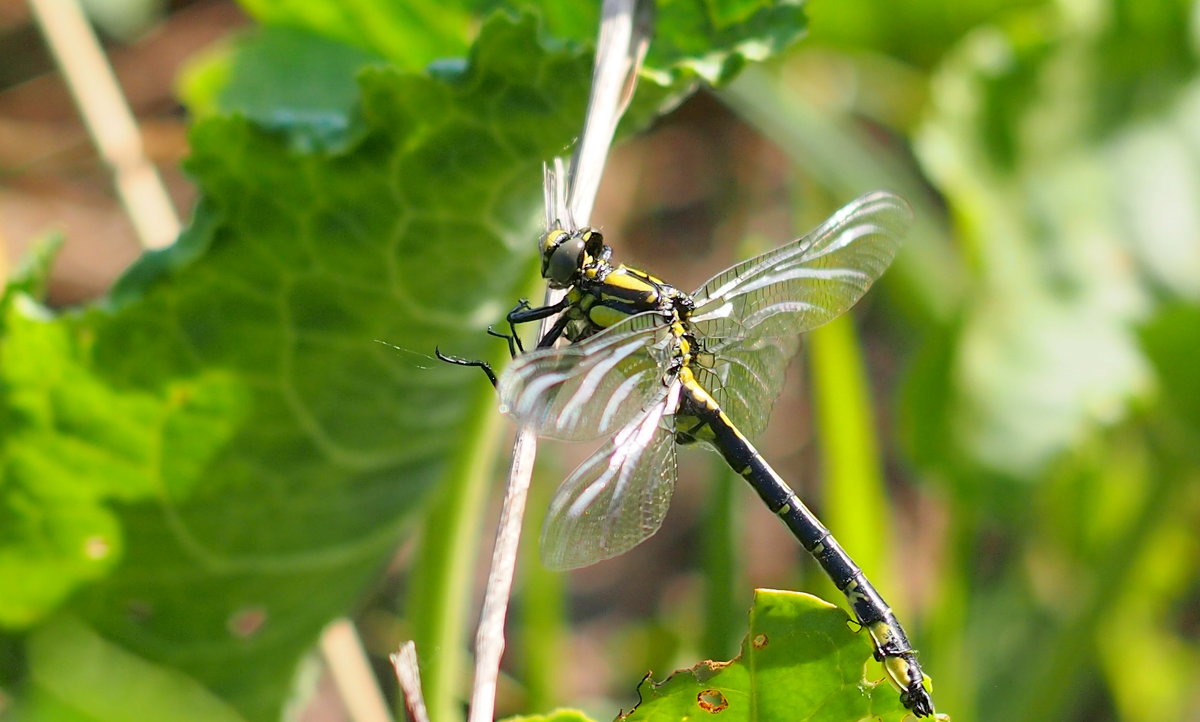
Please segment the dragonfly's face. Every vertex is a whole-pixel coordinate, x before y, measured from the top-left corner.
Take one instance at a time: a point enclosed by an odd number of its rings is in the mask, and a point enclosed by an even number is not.
[[[566,288],[574,284],[585,261],[585,241],[580,233],[573,234],[561,229],[552,229],[544,235],[541,242],[542,252],[542,276],[549,281],[550,286],[556,288]]]
[[[584,228],[573,233],[558,228],[548,231],[541,239],[542,259],[542,276],[548,280],[552,288],[568,288],[578,281],[582,269],[595,258],[595,249],[603,247],[602,237],[599,232],[589,228]]]

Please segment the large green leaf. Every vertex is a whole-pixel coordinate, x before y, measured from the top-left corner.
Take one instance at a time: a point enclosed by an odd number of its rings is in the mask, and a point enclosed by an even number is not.
[[[402,68],[415,69],[443,59],[462,55],[467,49],[472,26],[491,11],[532,12],[540,16],[544,31],[557,42],[588,43],[595,37],[601,4],[590,0],[563,0],[552,4],[530,0],[454,0],[438,3],[312,3],[301,0],[242,0],[249,11],[266,23],[320,34],[386,57]],[[646,76],[666,86],[690,75],[714,84],[728,81],[747,60],[761,60],[791,44],[805,25],[802,1],[792,0],[657,0],[655,37],[648,54]]]
[[[486,390],[463,382],[460,370],[425,361],[437,342],[480,355],[494,352],[477,333],[525,283],[531,221],[537,217],[539,163],[568,143],[584,101],[587,58],[581,53],[539,51],[530,19],[517,23],[499,20],[483,28],[475,52],[495,60],[472,66],[454,83],[380,68],[361,76],[363,138],[343,153],[293,152],[284,137],[239,118],[211,118],[194,129],[189,167],[206,194],[192,227],[177,246],[142,259],[114,291],[110,304],[53,319],[27,302],[12,302],[5,321],[6,425],[5,513],[22,523],[4,525],[19,537],[8,548],[41,573],[16,587],[35,598],[8,623],[30,622],[122,556],[120,565],[104,583],[82,589],[73,606],[104,636],[148,660],[189,673],[254,719],[276,716],[298,661],[326,620],[349,608],[396,542],[402,526],[455,449],[454,429]],[[399,356],[377,338],[411,350]]]
[[[433,74],[452,78],[460,72],[473,28],[492,14],[530,13],[539,17],[539,36],[548,47],[581,49],[594,39],[601,4],[588,0],[542,3],[535,0],[458,0],[442,3],[314,3],[285,0],[246,0],[247,9],[271,26],[240,40],[229,52],[215,52],[194,67],[184,84],[185,98],[196,112],[239,112],[290,134],[303,145],[342,141],[355,97],[353,75],[368,61],[386,61],[403,70],[425,68]],[[698,80],[717,85],[727,82],[749,61],[763,60],[791,45],[807,27],[802,1],[794,0],[660,0],[657,4],[655,32],[642,73],[642,86],[629,113],[634,125],[640,125],[694,89]]]
[[[501,13],[484,20],[466,58],[423,71],[383,50],[426,39],[434,54],[457,52],[418,23],[377,24],[387,43],[360,36],[347,47],[347,25],[291,22],[241,43],[194,91],[208,101],[205,118],[193,129],[188,167],[204,196],[188,229],[173,248],[144,255],[101,304],[57,315],[39,304],[36,272],[5,294],[0,352],[0,626],[34,630],[22,641],[10,636],[1,647],[2,698],[15,698],[25,719],[120,719],[102,669],[57,676],[53,669],[84,643],[98,666],[128,664],[148,690],[140,718],[179,718],[169,701],[213,695],[191,711],[194,718],[276,719],[291,693],[304,656],[327,620],[350,610],[391,554],[405,527],[456,454],[473,441],[462,434],[472,417],[495,410],[483,379],[429,358],[437,343],[466,356],[498,358],[505,349],[484,334],[532,281],[542,162],[567,149],[580,127],[590,74],[590,49],[549,34],[534,17]],[[729,46],[770,47],[802,26],[763,23],[756,9],[742,25],[722,23]],[[373,8],[372,19],[392,14],[395,2],[355,3],[352,11],[333,1],[274,6],[324,19]],[[692,77],[682,71],[673,86],[637,103],[646,118],[664,96],[684,92]],[[429,2],[428,18],[444,10]],[[666,35],[691,32],[668,25]]]
[[[853,626],[844,611],[815,597],[797,592],[757,590],[750,616],[750,626],[739,657],[729,662],[703,662],[690,669],[678,671],[660,683],[647,678],[639,687],[641,701],[633,711],[619,718],[624,722],[662,722],[688,719],[755,720],[797,720],[849,722],[859,720],[900,720],[911,714],[901,704],[896,690],[887,680],[881,665],[875,661],[869,635]]]
[[[31,713],[52,720],[116,720],[136,722],[153,719],[199,719],[217,722],[238,722],[245,719],[194,679],[177,670],[145,660],[106,640],[84,625],[71,618],[53,619],[31,635],[28,646],[30,675],[37,682],[31,698],[23,701],[25,708],[17,710],[16,718],[25,718]]]

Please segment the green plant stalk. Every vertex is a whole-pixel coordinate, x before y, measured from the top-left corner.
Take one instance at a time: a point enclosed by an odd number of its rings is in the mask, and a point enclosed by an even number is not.
[[[1195,705],[1194,671],[1200,663],[1200,645],[1196,645],[1173,619],[1187,618],[1188,600],[1196,586],[1200,549],[1194,541],[1200,474],[1192,430],[1156,413],[1147,420],[1154,442],[1140,446],[1130,474],[1116,480],[1135,490],[1143,489],[1156,474],[1173,477],[1175,501],[1167,506],[1141,551],[1112,608],[1109,618],[1122,620],[1121,625],[1106,625],[1106,634],[1097,636],[1099,666],[1109,687],[1118,720],[1187,719]],[[1130,666],[1129,659],[1139,660],[1135,668]],[[1124,448],[1125,455],[1134,456],[1130,449]]]
[[[537,553],[541,527],[555,486],[539,478],[536,474],[529,493],[521,557],[523,567],[522,578],[520,642],[524,657],[523,679],[527,691],[526,708],[531,711],[548,710],[565,702],[559,693],[563,666],[562,650],[568,636],[565,621],[565,578],[563,574],[546,569]]]
[[[738,519],[741,506],[733,478],[724,464],[715,462],[712,466],[714,479],[702,523],[702,564],[705,571],[704,620],[701,655],[711,659],[726,659],[736,653],[744,612],[738,605],[740,581],[734,550],[738,548]]]
[[[463,438],[477,441],[464,446],[449,468],[439,494],[430,505],[412,567],[412,587],[406,607],[418,656],[426,705],[431,719],[451,722],[463,719],[463,694],[458,685],[466,677],[467,661],[466,646],[473,620],[469,619],[470,603],[475,597],[471,584],[476,566],[487,507],[487,498],[495,464],[498,433],[504,421],[497,412],[494,392],[483,379],[467,373],[463,382],[476,380],[482,389],[486,388],[463,433]]]
[[[1162,522],[1151,532],[1152,538],[1144,548],[1125,587],[1118,593],[1109,618],[1122,620],[1121,625],[1108,625],[1106,634],[1097,639],[1099,666],[1111,693],[1118,720],[1188,719],[1188,703],[1194,696],[1194,671],[1200,663],[1200,649],[1181,638],[1168,622],[1188,596],[1188,587],[1194,585],[1198,559],[1193,540],[1195,503],[1183,503],[1166,510]],[[1197,488],[1197,478],[1193,475],[1192,488]],[[1134,667],[1128,663],[1131,658],[1139,661]]]
[[[890,533],[887,496],[881,471],[882,464],[874,431],[871,401],[860,349],[851,316],[845,315],[809,334],[817,442],[823,466],[823,495],[822,517],[836,537],[878,588],[885,591],[895,589],[889,563]]]
[[[934,686],[934,698],[938,710],[956,712],[970,720],[972,700],[978,700],[977,691],[980,685],[986,683],[979,672],[979,653],[971,647],[971,639],[962,632],[967,629],[970,591],[978,561],[977,553],[979,521],[975,508],[959,502],[949,515],[945,546],[947,558],[933,582],[937,586],[931,605],[926,611],[926,622],[918,649],[927,674],[946,681]]]

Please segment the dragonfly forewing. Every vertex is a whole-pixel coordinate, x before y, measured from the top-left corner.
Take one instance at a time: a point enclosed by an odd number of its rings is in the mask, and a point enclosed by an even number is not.
[[[584,341],[567,346],[537,350],[518,356],[499,378],[498,389],[502,411],[532,425],[539,435],[562,440],[588,440],[607,435],[626,424],[649,405],[651,399],[662,391],[663,367],[669,362],[676,341],[665,331],[662,315],[642,314],[627,319]]]

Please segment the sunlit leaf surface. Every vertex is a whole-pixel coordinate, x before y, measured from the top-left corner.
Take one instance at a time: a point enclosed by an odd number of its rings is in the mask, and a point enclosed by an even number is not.
[[[911,714],[901,705],[896,691],[886,680],[881,666],[873,658],[873,649],[866,633],[855,628],[843,610],[807,594],[770,590],[756,590],[750,625],[739,656],[728,662],[703,662],[688,670],[679,670],[660,683],[648,678],[639,687],[641,702],[634,710],[620,718],[623,722],[662,722],[689,719],[718,719],[726,722],[758,720],[808,720],[826,722],[868,719],[884,721],[901,720]]]

